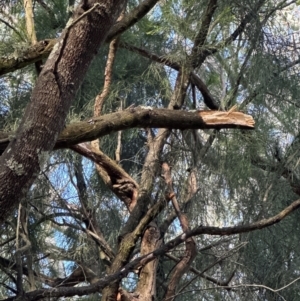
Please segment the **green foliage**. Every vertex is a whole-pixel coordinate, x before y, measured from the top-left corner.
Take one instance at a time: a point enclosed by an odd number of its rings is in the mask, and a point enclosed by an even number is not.
[[[179,204],[188,217],[191,228],[201,225],[220,227],[244,225],[273,216],[297,199],[300,175],[299,162],[299,74],[296,24],[287,22],[299,7],[289,5],[288,1],[232,1],[220,1],[210,23],[207,37],[199,52],[214,48],[202,65],[193,70],[203,81],[222,109],[237,105],[237,109],[253,116],[257,126],[254,131],[234,130],[205,130],[171,131],[157,157],[157,164],[167,161],[171,167],[174,190]],[[101,246],[89,232],[89,218],[94,220],[113,252],[118,251],[120,234],[130,215],[125,206],[99,176],[94,163],[70,150],[59,150],[53,152],[32,186],[24,202],[28,211],[28,236],[31,243],[29,253],[24,254],[23,261],[27,268],[29,255],[33,258],[32,270],[48,277],[64,278],[83,262],[99,279],[107,273],[107,264],[100,256]],[[198,272],[187,270],[177,286],[178,300],[284,300],[298,300],[297,283],[291,284],[299,275],[300,252],[299,245],[299,211],[273,227],[245,234],[220,237],[213,235],[201,235],[195,238],[199,251],[192,265]],[[149,14],[120,36],[120,41],[179,64],[186,69],[189,65],[193,42],[201,26],[209,0],[174,0],[159,2]],[[103,106],[102,115],[132,106],[167,107],[173,95],[177,71],[119,46],[116,53],[111,86]],[[0,80],[0,131],[15,131],[20,123],[36,79],[36,71],[33,65],[3,76]],[[102,90],[105,78],[104,73],[108,52],[108,45],[104,45],[96,56],[71,106],[66,123],[89,119],[94,115],[94,99]],[[147,128],[125,130],[121,134],[121,159],[119,164],[136,182],[140,181],[150,143],[147,139]],[[0,5],[0,17],[11,22],[10,27],[0,21],[0,56],[5,56],[28,44],[22,2],[10,1],[7,8]],[[38,40],[59,37],[68,20],[70,2],[59,0],[44,0],[45,7],[38,0],[34,4],[35,24]],[[1,257],[14,262],[16,251],[17,210],[1,229]],[[163,255],[159,260],[157,275],[158,300],[162,300],[175,265],[174,261]],[[3,266],[0,259],[0,298],[14,294],[16,272],[11,264],[7,267]],[[165,197],[167,189],[159,168],[151,176],[155,178],[151,187],[149,206]],[[113,160],[118,144],[118,132],[100,138],[101,150]],[[196,89],[196,100],[189,86],[183,109],[206,108],[202,94]],[[163,234],[165,242],[182,232],[180,225],[175,215]],[[230,40],[234,31],[249,13],[254,18],[234,41]],[[156,220],[159,226],[174,212],[167,202]],[[193,172],[197,181],[197,192],[187,200],[189,178]],[[125,288],[135,289],[139,274],[130,275],[122,281]],[[179,258],[185,254],[185,246],[181,245],[169,253]],[[100,295],[78,296],[78,300],[99,300]],[[130,260],[139,254],[141,244],[138,240]],[[128,10],[133,9],[141,1],[129,1]],[[229,280],[227,290],[216,282]],[[37,280],[36,288],[46,286],[45,282]],[[153,137],[158,134],[158,128],[150,130]],[[277,294],[273,290],[288,286]],[[262,2],[258,12],[255,7]],[[1,285],[6,282],[11,289]]]

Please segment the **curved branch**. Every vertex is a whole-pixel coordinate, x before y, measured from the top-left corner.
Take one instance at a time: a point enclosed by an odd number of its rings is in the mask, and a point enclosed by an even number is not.
[[[111,159],[105,154],[99,150],[95,149],[96,148],[92,149],[90,145],[83,143],[72,146],[71,149],[80,154],[90,159],[101,167],[105,170],[108,178],[107,185],[124,203],[130,212],[131,212],[136,202],[138,191],[139,186],[134,179],[121,168],[115,161]]]
[[[279,222],[300,207],[300,199],[298,199],[276,215],[267,219],[263,219],[248,225],[219,228],[220,227],[212,227],[200,226],[193,229],[182,234],[163,245],[158,249],[153,252],[141,257],[137,258],[126,265],[116,272],[103,278],[96,283],[89,286],[79,287],[71,287],[73,288],[66,287],[46,289],[42,289],[24,294],[24,298],[28,298],[28,300],[35,301],[48,297],[68,297],[76,295],[81,296],[101,291],[101,290],[112,282],[124,278],[130,272],[134,270],[138,267],[143,266],[147,263],[164,254],[193,236],[204,234],[215,235],[229,235],[243,233],[265,228]],[[15,297],[11,297],[0,301],[11,301],[15,300]]]
[[[128,14],[124,16],[124,18],[120,21],[115,24],[112,29],[109,33],[107,37],[106,42],[110,42],[113,39],[127,30],[135,24],[147,14],[155,5],[159,0],[145,0],[141,3]]]

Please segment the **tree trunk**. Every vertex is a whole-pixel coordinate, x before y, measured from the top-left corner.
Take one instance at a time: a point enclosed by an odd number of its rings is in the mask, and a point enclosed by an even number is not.
[[[66,115],[77,90],[82,81],[91,61],[124,7],[126,0],[92,0],[82,2],[67,25],[49,57],[38,79],[32,94],[30,102],[27,106],[23,119],[14,137],[0,159],[0,223],[5,220],[26,193],[52,149],[59,134],[63,128]]]

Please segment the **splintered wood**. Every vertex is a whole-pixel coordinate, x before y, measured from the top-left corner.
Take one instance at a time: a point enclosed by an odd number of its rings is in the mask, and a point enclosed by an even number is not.
[[[254,128],[255,124],[255,122],[252,116],[245,114],[244,113],[235,111],[231,109],[231,110],[227,112],[225,111],[213,111],[209,110],[205,111],[198,111],[199,116],[200,116],[207,125],[229,124],[235,124],[241,126],[245,126],[250,128]]]

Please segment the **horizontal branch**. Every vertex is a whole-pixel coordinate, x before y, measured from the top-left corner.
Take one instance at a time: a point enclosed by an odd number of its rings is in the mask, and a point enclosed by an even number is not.
[[[162,109],[158,109],[150,107],[144,107],[140,106],[135,108],[131,108],[84,121],[72,123],[65,128],[59,137],[54,149],[67,148],[79,143],[90,141],[117,131],[133,128],[145,128],[149,127],[156,128],[165,128],[186,130],[187,129],[215,129],[230,128],[253,129],[255,122],[251,116],[240,112],[209,111],[189,111]],[[4,151],[9,142],[9,136],[13,139],[14,135],[7,133],[0,132],[0,153]]]
[[[100,292],[105,287],[113,282],[121,279],[127,276],[127,274],[138,267],[142,266],[160,256],[166,253],[175,247],[184,242],[191,237],[204,234],[215,235],[230,235],[244,233],[265,228],[279,222],[300,207],[300,199],[295,201],[290,205],[276,215],[267,219],[263,219],[248,225],[237,226],[220,228],[216,227],[199,226],[178,236],[174,239],[163,245],[158,249],[151,253],[133,260],[116,273],[107,276],[103,278],[96,283],[88,286],[78,287],[63,287],[47,289],[41,289],[26,293],[23,297],[27,300],[35,301],[49,297],[55,298],[56,297],[69,297],[77,295],[80,296],[87,295],[93,293]],[[11,297],[0,301],[13,301],[17,297]]]

